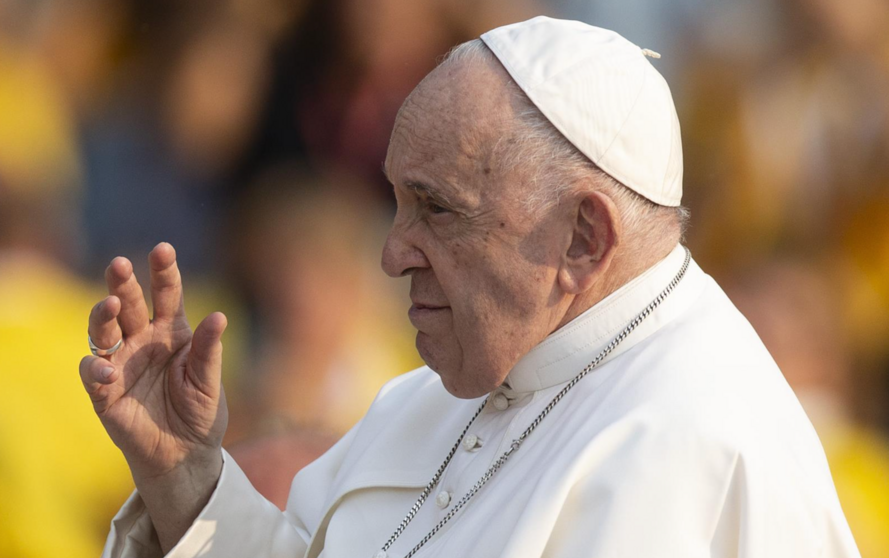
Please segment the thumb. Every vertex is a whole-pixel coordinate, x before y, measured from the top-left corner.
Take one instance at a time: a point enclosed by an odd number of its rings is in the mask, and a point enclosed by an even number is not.
[[[205,394],[215,397],[219,392],[221,380],[222,356],[222,348],[221,337],[227,326],[227,318],[220,312],[214,312],[206,317],[197,327],[194,332],[190,351],[188,356],[187,371],[190,380]]]

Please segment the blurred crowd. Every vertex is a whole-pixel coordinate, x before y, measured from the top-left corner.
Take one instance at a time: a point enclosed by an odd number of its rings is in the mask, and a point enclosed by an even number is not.
[[[825,445],[840,497],[864,558],[889,556],[889,200],[889,2],[875,0],[395,0],[0,0],[0,378],[0,558],[97,557],[111,517],[132,488],[126,464],[95,418],[76,371],[86,348],[86,317],[103,293],[102,272],[113,256],[126,255],[144,278],[147,252],[161,240],[175,245],[185,280],[186,306],[193,323],[214,309],[228,314],[224,380],[233,416],[226,443],[261,492],[283,507],[291,475],[325,449],[361,417],[384,381],[419,364],[407,315],[407,282],[388,280],[379,269],[379,255],[395,203],[380,169],[392,124],[402,100],[450,47],[493,27],[541,14],[578,19],[617,30],[633,41],[664,54],[655,63],[671,84],[684,131],[685,201],[693,216],[687,243],[704,269],[713,274],[757,329],[804,405]]]

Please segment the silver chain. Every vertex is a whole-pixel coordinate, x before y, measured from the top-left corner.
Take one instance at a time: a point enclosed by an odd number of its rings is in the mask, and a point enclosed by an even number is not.
[[[662,292],[639,314],[600,352],[598,356],[561,389],[518,438],[514,439],[510,446],[439,522],[434,526],[404,558],[411,558],[449,522],[469,501],[503,466],[541,422],[576,384],[595,368],[660,305],[682,280],[690,264],[690,253],[686,247],[685,259],[678,273]],[[412,520],[437,484],[468,431],[488,402],[486,398],[465,427],[444,461],[390,538],[374,556],[374,558],[386,558],[388,550],[404,531]]]

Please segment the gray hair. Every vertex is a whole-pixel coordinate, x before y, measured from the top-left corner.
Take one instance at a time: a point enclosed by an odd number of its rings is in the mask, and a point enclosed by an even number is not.
[[[625,186],[602,170],[565,138],[531,101],[514,81],[510,79],[507,86],[512,95],[520,131],[514,143],[500,149],[501,162],[508,168],[521,165],[528,169],[534,193],[525,200],[526,208],[534,212],[544,212],[559,204],[567,195],[576,194],[577,184],[583,179],[592,178],[597,190],[610,197],[618,209],[625,234],[634,245],[667,241],[671,244],[684,239],[689,217],[687,208],[658,205]],[[457,45],[442,60],[441,65],[470,61],[500,64],[497,58],[479,38]]]

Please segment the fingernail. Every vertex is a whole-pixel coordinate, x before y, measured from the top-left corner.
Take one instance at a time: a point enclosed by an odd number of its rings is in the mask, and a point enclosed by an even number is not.
[[[110,377],[114,370],[114,368],[112,367],[106,367],[101,370],[100,374],[101,374],[102,378],[107,379]]]

